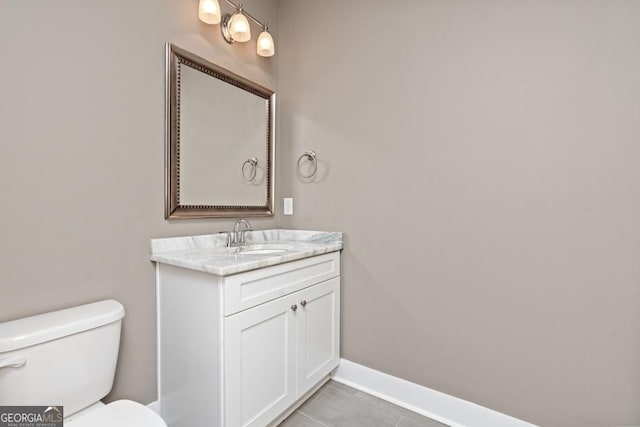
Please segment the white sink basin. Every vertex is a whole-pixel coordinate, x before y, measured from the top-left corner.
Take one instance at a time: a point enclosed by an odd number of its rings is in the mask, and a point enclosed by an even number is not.
[[[287,252],[287,250],[285,249],[253,249],[251,250],[241,250],[237,253],[243,255],[260,255],[275,254],[279,254]]]
[[[294,247],[292,245],[272,244],[255,244],[253,245],[247,245],[239,248],[236,253],[239,255],[273,255],[282,254],[294,250]]]

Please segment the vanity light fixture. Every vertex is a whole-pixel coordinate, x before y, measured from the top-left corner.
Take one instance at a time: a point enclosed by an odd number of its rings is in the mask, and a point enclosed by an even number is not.
[[[268,31],[268,26],[264,26],[262,31],[259,35],[257,42],[257,54],[264,57],[270,57],[274,55],[275,51],[275,47],[273,39],[271,35]]]
[[[242,4],[240,8],[230,15],[226,13],[223,19],[221,28],[223,36],[228,43],[239,42],[248,42],[251,38],[250,24],[247,18],[244,14]]]
[[[223,38],[229,43],[240,42],[248,42],[251,38],[250,20],[260,26],[262,30],[258,38],[256,51],[259,56],[270,57],[274,55],[275,51],[275,45],[272,37],[268,30],[268,25],[261,22],[244,9],[242,4],[237,5],[230,0],[223,0],[236,10],[231,14],[225,14],[221,16],[220,8],[218,0],[200,0],[199,7],[199,19],[208,24],[214,25],[220,23]]]
[[[199,19],[204,22],[212,25],[220,23],[221,19],[221,14],[219,5],[218,0],[200,0],[199,5]]]

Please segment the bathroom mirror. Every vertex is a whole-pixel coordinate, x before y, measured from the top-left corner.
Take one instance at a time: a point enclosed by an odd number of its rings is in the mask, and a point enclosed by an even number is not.
[[[274,153],[275,93],[270,90],[174,45],[167,43],[166,108],[166,182],[165,219],[249,216],[272,216],[274,197]]]

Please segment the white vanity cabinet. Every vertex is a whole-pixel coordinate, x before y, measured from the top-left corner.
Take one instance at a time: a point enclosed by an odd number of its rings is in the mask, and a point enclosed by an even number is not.
[[[339,251],[227,276],[220,276],[161,263],[157,264],[158,322],[158,404],[160,413],[170,427],[252,426],[263,427],[272,423],[325,379],[339,363],[340,264]]]
[[[225,318],[225,365],[226,426],[264,426],[276,418],[334,369],[339,362],[339,278],[335,278]]]

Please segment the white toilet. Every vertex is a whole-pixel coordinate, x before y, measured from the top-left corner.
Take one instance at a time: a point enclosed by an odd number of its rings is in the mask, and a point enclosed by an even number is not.
[[[125,308],[113,299],[98,302],[11,321],[0,324],[0,406],[11,405],[64,406],[64,427],[166,427],[164,421],[154,412],[141,404],[127,400],[120,400],[106,405],[99,401],[110,392],[113,383],[119,348],[121,324]]]

